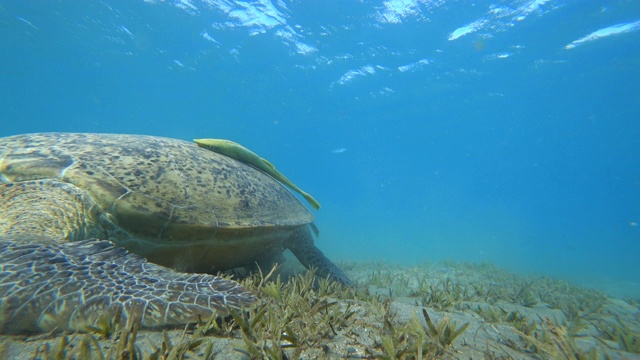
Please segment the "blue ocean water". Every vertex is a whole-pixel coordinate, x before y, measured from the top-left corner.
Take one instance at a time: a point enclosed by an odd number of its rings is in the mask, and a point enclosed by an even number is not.
[[[377,260],[410,264],[442,260],[490,262],[518,271],[552,275],[587,282],[640,282],[640,2],[632,0],[510,0],[266,1],[197,0],[43,1],[2,0],[0,12],[0,136],[47,131],[143,133],[187,139],[213,137],[233,139],[260,154],[324,205],[316,214],[321,233],[317,245],[333,260]]]

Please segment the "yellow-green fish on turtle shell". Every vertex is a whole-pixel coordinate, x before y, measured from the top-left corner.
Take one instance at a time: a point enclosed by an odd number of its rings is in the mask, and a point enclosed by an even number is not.
[[[270,162],[256,154],[250,150],[235,142],[223,139],[194,139],[195,143],[199,146],[249,164],[264,172],[285,185],[302,195],[312,207],[316,210],[320,209],[320,204],[309,194],[303,191],[276,169]]]

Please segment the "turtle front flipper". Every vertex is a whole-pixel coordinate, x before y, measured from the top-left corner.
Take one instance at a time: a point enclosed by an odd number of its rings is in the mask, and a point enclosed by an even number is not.
[[[196,321],[198,317],[205,318],[215,313],[223,315],[228,307],[235,309],[243,309],[256,302],[257,298],[233,281],[210,275],[196,274],[183,274],[152,263],[106,240],[90,240],[68,243],[62,243],[39,239],[0,237],[0,333],[28,333],[69,330],[86,330],[87,326],[96,325],[101,318],[108,317],[121,311],[120,321],[124,324],[128,318],[135,316],[143,327],[151,328],[168,325],[178,325]]]
[[[304,226],[295,232],[285,241],[284,246],[292,252],[300,262],[304,266],[309,269],[314,268],[318,277],[327,277],[340,283],[346,285],[350,285],[351,281],[345,273],[322,253],[323,252],[314,245],[314,241],[308,226]]]

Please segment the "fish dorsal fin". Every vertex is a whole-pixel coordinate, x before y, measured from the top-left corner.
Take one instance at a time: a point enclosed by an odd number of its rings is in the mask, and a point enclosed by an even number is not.
[[[263,158],[261,158],[262,162],[264,163],[272,169],[274,170],[276,169],[274,165],[267,160]]]

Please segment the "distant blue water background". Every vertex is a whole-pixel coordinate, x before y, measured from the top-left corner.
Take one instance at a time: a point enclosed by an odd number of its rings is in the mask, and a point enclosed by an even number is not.
[[[322,203],[316,219],[321,231],[318,246],[333,260],[371,260],[410,265],[442,260],[488,262],[526,273],[546,274],[589,283],[640,283],[640,0],[529,0],[457,1],[399,0],[256,1],[206,0],[36,1],[4,0],[0,2],[0,135],[50,131],[142,133],[187,139],[213,137],[236,140],[275,164],[279,170]]]

